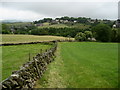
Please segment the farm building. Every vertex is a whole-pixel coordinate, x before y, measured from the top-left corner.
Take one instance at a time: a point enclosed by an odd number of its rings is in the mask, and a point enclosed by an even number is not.
[[[42,23],[39,23],[35,24],[35,26],[43,26],[43,24]]]
[[[117,27],[115,23],[113,26],[113,28],[116,28]]]
[[[116,22],[116,25],[119,29],[120,27],[120,20],[119,18]]]

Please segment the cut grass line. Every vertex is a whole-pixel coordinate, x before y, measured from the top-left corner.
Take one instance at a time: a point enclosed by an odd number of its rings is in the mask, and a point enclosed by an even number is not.
[[[35,88],[66,88],[66,84],[67,84],[65,81],[65,79],[64,81],[62,75],[61,77],[62,73],[61,75],[63,68],[64,70],[63,66],[64,68],[63,64],[64,66],[62,59],[61,61],[60,50],[60,46],[58,46],[56,53],[57,58],[56,56],[55,60],[56,61],[54,61],[49,65],[47,70],[41,79],[36,82],[36,84]]]

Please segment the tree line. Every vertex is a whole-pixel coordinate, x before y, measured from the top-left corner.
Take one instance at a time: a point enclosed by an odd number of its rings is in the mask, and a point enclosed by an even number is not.
[[[49,27],[51,28],[39,28],[31,30],[31,34],[34,35],[48,35],[61,36],[65,37],[69,36],[74,38],[77,33],[80,32],[89,31],[89,29],[85,29],[75,28],[70,28],[66,27],[62,28],[55,28]]]
[[[120,28],[111,28],[109,25],[105,24],[97,24],[97,25],[92,27],[92,28],[85,29],[75,28],[66,27],[62,28],[51,28],[53,27],[45,28],[38,28],[34,26],[30,26],[26,28],[23,27],[19,28],[14,28],[15,30],[14,29],[14,34],[23,34],[38,35],[47,35],[60,36],[67,37],[69,36],[74,38],[78,41],[84,41],[93,40],[90,38],[94,38],[98,41],[107,42],[120,42]],[[2,34],[13,34],[13,33],[6,24],[2,24]]]

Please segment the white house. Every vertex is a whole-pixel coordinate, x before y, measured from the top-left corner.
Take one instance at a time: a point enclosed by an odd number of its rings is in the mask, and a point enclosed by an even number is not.
[[[116,28],[117,27],[115,23],[113,26],[113,28]]]

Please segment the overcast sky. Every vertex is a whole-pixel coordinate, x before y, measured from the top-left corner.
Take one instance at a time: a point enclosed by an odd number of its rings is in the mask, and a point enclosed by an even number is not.
[[[116,20],[118,17],[118,1],[120,0],[63,0],[49,0],[49,3],[48,0],[44,0],[44,3],[43,0],[24,0],[1,0],[0,3],[0,20],[6,20],[10,19],[19,20],[31,21],[38,20],[43,18],[48,17],[54,18],[63,16],[78,17],[89,17],[95,19],[95,18],[100,19],[112,19]]]

